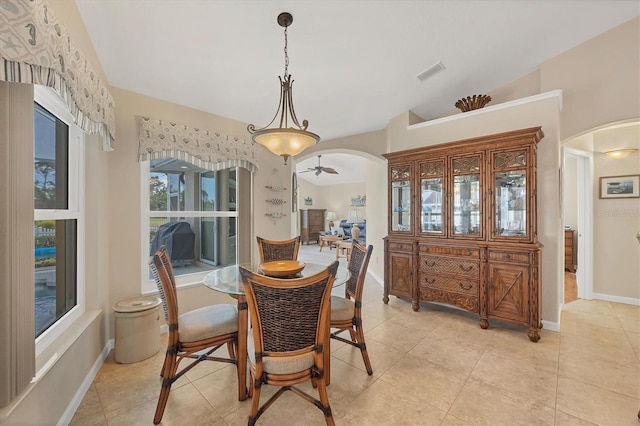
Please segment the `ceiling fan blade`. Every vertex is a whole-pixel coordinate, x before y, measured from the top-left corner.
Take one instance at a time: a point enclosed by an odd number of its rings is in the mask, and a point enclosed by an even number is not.
[[[321,173],[323,172],[321,171],[323,170],[319,169],[315,172],[316,177],[317,176]]]
[[[305,170],[298,173],[305,173],[310,172],[315,170],[312,169],[308,169],[310,170]]]
[[[335,169],[327,167],[323,167],[322,170],[327,173],[332,174],[338,174],[338,173]]]

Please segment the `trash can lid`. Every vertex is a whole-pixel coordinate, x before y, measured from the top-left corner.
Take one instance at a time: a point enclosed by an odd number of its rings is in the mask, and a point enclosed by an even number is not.
[[[115,304],[113,308],[114,312],[124,313],[128,313],[139,312],[147,310],[154,308],[158,306],[162,303],[160,298],[153,296],[144,296],[140,297],[136,297],[132,298],[124,299]]]

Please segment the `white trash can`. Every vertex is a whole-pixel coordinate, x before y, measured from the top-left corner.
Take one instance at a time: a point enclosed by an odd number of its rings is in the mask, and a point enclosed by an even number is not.
[[[148,297],[136,297],[122,300],[113,306],[115,318],[115,361],[119,363],[133,363],[141,361],[154,355],[158,352],[160,345],[160,312],[161,298],[150,296]]]

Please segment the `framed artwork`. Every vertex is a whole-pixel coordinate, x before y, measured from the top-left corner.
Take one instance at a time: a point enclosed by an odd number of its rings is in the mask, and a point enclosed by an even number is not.
[[[599,199],[625,198],[640,198],[640,175],[623,175],[621,176],[614,176],[600,177],[600,184]]]
[[[297,176],[295,172],[292,175],[292,204],[291,202],[292,208],[292,212],[296,213],[297,209],[298,187],[297,182]]]
[[[310,206],[312,205],[312,199],[311,197],[307,197],[306,199],[305,197],[304,204]]]
[[[351,206],[361,207],[366,206],[366,195],[362,196],[358,195],[359,196],[353,197],[351,199]]]

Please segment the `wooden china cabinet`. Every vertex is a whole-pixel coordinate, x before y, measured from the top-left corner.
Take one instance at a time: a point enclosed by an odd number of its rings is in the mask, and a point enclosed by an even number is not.
[[[412,300],[412,308],[417,311],[424,300],[452,305],[480,315],[480,327],[487,329],[491,318],[528,325],[528,336],[533,343],[538,341],[541,327],[540,296],[541,245],[536,240],[536,145],[543,137],[542,128],[536,127],[392,153],[383,154],[388,161],[388,235],[385,239],[385,260],[384,303],[388,303],[389,295]]]

